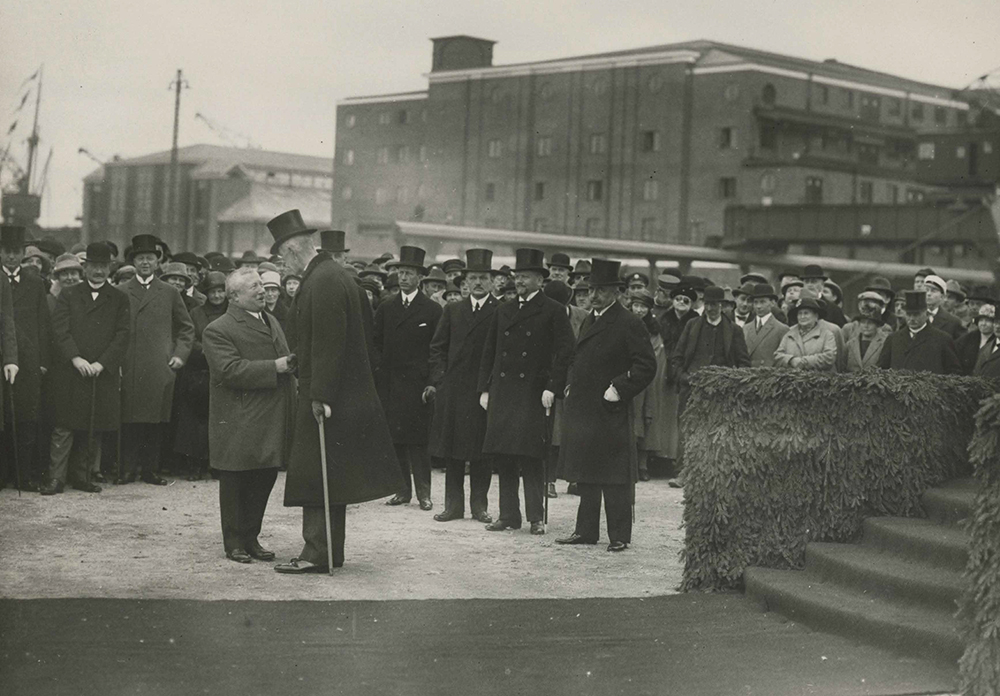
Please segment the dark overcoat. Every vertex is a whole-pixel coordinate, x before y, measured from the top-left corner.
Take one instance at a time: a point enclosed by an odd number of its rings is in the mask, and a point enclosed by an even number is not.
[[[9,364],[18,364],[18,354],[12,295],[11,288],[5,274],[0,271],[0,367]],[[3,430],[5,400],[0,399],[0,430]],[[0,379],[3,379],[2,372],[0,372]]]
[[[926,371],[939,374],[962,374],[962,369],[955,347],[954,342],[948,334],[928,324],[911,339],[908,326],[896,331],[887,339],[878,363],[881,368],[918,371]]]
[[[191,310],[191,318],[194,325],[195,339],[187,362],[178,373],[175,391],[175,406],[177,410],[177,426],[173,447],[175,452],[201,460],[209,460],[209,436],[208,431],[209,409],[209,367],[203,351],[202,339],[206,326],[227,313],[228,301],[224,301],[220,306],[207,302]]]
[[[123,371],[123,402],[122,421],[126,423],[161,423],[170,421],[176,373],[167,365],[173,356],[187,362],[194,339],[194,327],[180,292],[172,286],[156,278],[151,281],[148,289],[144,289],[137,279],[133,278],[120,287],[130,300],[130,340]]]
[[[374,340],[376,349],[380,356],[380,362],[375,371],[375,382],[394,444],[427,445],[432,406],[422,402],[423,391],[430,383],[430,344],[443,308],[418,290],[410,306],[404,309],[401,294],[381,305],[374,315]]]
[[[481,459],[486,426],[486,413],[479,405],[478,379],[482,355],[492,318],[499,305],[496,299],[488,295],[481,309],[473,313],[471,297],[445,306],[430,347],[430,384],[436,388],[429,451],[432,456],[469,461]]]
[[[979,371],[974,373],[977,376],[990,379],[1000,379],[1000,350],[994,350],[983,362],[980,366]]]
[[[686,380],[698,348],[701,329],[709,322],[705,316],[701,316],[686,323],[680,339],[675,345],[669,365],[670,377],[675,378],[682,384],[686,384]],[[746,344],[743,330],[738,327],[727,317],[723,313],[721,320],[724,353],[722,365],[730,367],[751,367],[750,359]]]
[[[573,351],[574,337],[565,306],[539,292],[520,308],[518,300],[502,303],[494,314],[486,340],[479,375],[478,391],[490,393],[483,453],[517,455],[539,459],[545,456],[547,426],[541,395],[545,389],[559,395],[564,389],[567,370]]]
[[[62,289],[57,299],[52,321],[54,352],[51,373],[52,398],[54,406],[54,425],[72,430],[87,431],[89,427],[93,378],[83,378],[71,364],[72,357],[81,357],[89,362],[98,362],[105,368],[97,378],[93,428],[98,431],[119,430],[121,414],[120,372],[128,346],[130,325],[128,296],[107,282],[100,289],[96,300],[92,299],[92,287],[85,281],[75,286]]]
[[[312,413],[311,401],[322,401],[331,407],[332,415],[324,424],[326,444],[330,499],[332,504],[354,504],[395,494],[404,485],[393,444],[372,377],[365,338],[360,295],[351,276],[327,254],[321,253],[306,267],[294,305],[299,371],[299,394],[296,410],[293,444],[286,480],[284,502],[285,506],[314,507],[323,506],[323,494],[318,425]]]
[[[273,315],[263,313],[268,325],[231,303],[226,314],[206,326],[202,338],[202,346],[210,371],[210,411],[209,421],[210,463],[212,468],[224,471],[243,471],[279,467],[287,461],[291,439],[287,414],[294,401],[294,378],[290,373],[278,374],[275,360],[290,354],[280,323]]]
[[[972,375],[979,357],[981,337],[982,335],[978,328],[974,328],[960,337],[956,342],[956,349],[963,372],[963,374]],[[997,339],[992,334],[988,342],[989,346],[987,350],[992,350],[992,345]]]
[[[561,470],[566,480],[591,484],[627,484],[636,481],[636,440],[632,429],[635,416],[632,400],[648,386],[656,374],[657,366],[648,331],[641,320],[615,301],[599,319],[592,314],[584,321],[568,375],[564,408],[563,430],[560,450]],[[605,401],[604,394],[612,384],[622,400],[616,402]]]
[[[936,314],[929,322],[930,326],[943,332],[949,335],[952,339],[957,341],[966,331],[960,319],[955,315],[942,308],[940,308]]]
[[[13,389],[17,421],[27,423],[41,419],[41,400],[42,368],[49,369],[51,348],[51,322],[44,279],[33,272],[21,269],[19,282],[10,285],[16,332],[19,371]],[[3,403],[9,404],[10,396],[5,392],[12,387],[4,381]]]

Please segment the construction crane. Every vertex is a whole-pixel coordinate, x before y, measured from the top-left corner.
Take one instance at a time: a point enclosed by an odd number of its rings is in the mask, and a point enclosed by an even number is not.
[[[259,150],[263,148],[250,137],[241,133],[234,131],[198,111],[195,115],[195,120],[200,120],[221,140],[230,146],[248,149],[255,149]]]

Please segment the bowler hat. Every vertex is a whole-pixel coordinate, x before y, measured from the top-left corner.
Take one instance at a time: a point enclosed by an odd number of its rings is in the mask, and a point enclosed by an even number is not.
[[[739,280],[741,287],[749,283],[752,285],[759,284],[763,284],[768,282],[767,278],[759,273],[751,272],[742,275]]]
[[[351,251],[346,246],[346,233],[342,230],[327,229],[320,232],[320,237],[321,241],[320,250],[329,253],[345,253]]]
[[[219,271],[227,274],[231,273],[235,270],[235,266],[231,259],[225,256],[214,257],[211,261],[211,269],[214,271]]]
[[[245,264],[260,264],[268,260],[267,259],[260,257],[252,249],[244,252],[241,256],[235,263],[239,267]]]
[[[421,284],[428,282],[438,282],[447,284],[447,277],[443,270],[437,267],[432,267],[425,277],[421,279]]]
[[[926,311],[927,307],[926,300],[926,291],[909,290],[904,292],[905,300],[905,312],[915,312]]]
[[[170,262],[163,265],[160,279],[165,280],[169,277],[178,277],[184,279],[189,287],[192,281],[185,264],[178,262]]]
[[[488,249],[473,248],[466,251],[466,262],[463,270],[465,274],[472,272],[492,272],[492,262],[493,252]]]
[[[765,298],[777,301],[778,298],[774,291],[773,287],[767,283],[758,283],[753,286],[751,297],[754,299],[761,299]]]
[[[141,234],[132,237],[130,248],[126,256],[129,260],[141,253],[154,253],[159,259],[163,259],[163,252],[158,238],[153,235],[147,234]],[[110,249],[104,242],[99,242],[107,249],[110,261]],[[88,246],[88,260],[90,257],[90,248],[93,244]]]
[[[363,270],[359,271],[359,277],[364,278],[371,276],[378,276],[384,280],[388,273],[377,265],[372,264],[365,267]]]
[[[202,289],[206,292],[214,288],[220,287],[224,288],[226,284],[226,275],[219,271],[210,271],[206,276]]]
[[[544,263],[544,252],[540,250],[531,248],[515,249],[515,272],[520,271],[532,271],[540,273],[543,277],[548,277],[549,272]]]
[[[788,310],[787,316],[790,324],[794,324],[797,320],[798,313],[802,309],[809,309],[815,312],[819,319],[823,319],[825,315],[825,308],[816,300],[811,298],[807,298],[801,300],[794,306]]]
[[[872,278],[865,290],[866,291],[870,291],[887,294],[889,297],[888,301],[891,302],[895,296],[895,294],[890,281],[886,278],[877,276]]]
[[[174,255],[171,260],[175,262],[201,267],[202,265],[201,260],[195,253],[188,251],[183,251]]]
[[[576,278],[586,276],[591,272],[591,262],[586,259],[581,259],[576,262],[576,264],[570,275],[571,278]]]
[[[712,302],[723,302],[725,299],[725,289],[719,286],[710,286],[704,289],[704,301],[706,304]]]
[[[417,269],[422,274],[426,274],[427,270],[424,263],[426,253],[423,249],[412,246],[400,246],[400,257],[398,261],[392,261],[385,264],[385,268],[409,267]]]
[[[821,266],[815,264],[811,264],[805,266],[799,277],[803,279],[821,279],[825,280],[828,279]]]
[[[569,257],[566,253],[558,252],[552,254],[548,263],[549,268],[555,267],[564,268],[570,272],[573,268]]]
[[[621,262],[606,259],[594,258],[592,261],[592,270],[588,282],[591,287],[612,286],[623,286],[625,283],[620,277]]]
[[[4,225],[0,227],[0,247],[5,248],[18,248],[22,249],[26,244],[26,231],[25,227],[18,225]]]
[[[286,241],[296,236],[316,233],[316,228],[307,227],[298,209],[292,209],[273,218],[267,222],[267,227],[274,240],[269,252],[276,255],[280,246]]]
[[[750,280],[745,280],[741,286],[733,290],[733,296],[744,295],[752,297],[757,283],[753,282]],[[765,281],[759,281],[762,283]]]
[[[88,244],[86,251],[86,262],[97,264],[110,264],[111,260],[111,251],[109,247],[101,241]]]

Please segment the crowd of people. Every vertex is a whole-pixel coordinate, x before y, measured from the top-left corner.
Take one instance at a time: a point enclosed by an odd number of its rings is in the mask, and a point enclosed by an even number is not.
[[[468,511],[491,532],[522,528],[520,483],[530,534],[546,533],[546,497],[559,496],[554,483],[563,478],[580,498],[576,529],[558,543],[597,544],[603,497],[612,552],[631,543],[633,485],[648,480],[655,462],[674,474],[670,485],[683,486],[683,444],[678,420],[689,397],[692,374],[706,366],[852,372],[880,368],[1000,377],[1000,354],[993,328],[998,300],[987,286],[969,290],[924,268],[907,288],[895,291],[887,278],[872,278],[857,296],[855,317],[845,317],[845,293],[816,265],[777,274],[774,285],[762,274],[746,273],[734,289],[701,277],[628,271],[618,262],[517,248],[514,267],[496,266],[488,249],[469,249],[464,258],[429,264],[423,249],[407,245],[372,260],[352,259],[343,231],[309,229],[295,210],[272,219],[273,255],[173,252],[154,235],[136,235],[122,253],[109,241],[64,249],[52,240],[34,241],[17,225],[0,228],[0,357],[4,380],[0,484],[56,496],[68,486],[97,494],[101,483],[166,485],[165,475],[219,478],[225,554],[240,563],[275,558],[256,541],[277,470],[288,468],[284,504],[303,507],[303,554],[275,569],[290,573],[321,571],[343,563],[344,507],[351,503],[388,496],[387,504],[432,510],[431,469],[445,469],[444,508],[433,517],[442,523],[465,517],[465,477],[469,477]],[[494,519],[486,503],[493,473],[499,474],[499,511]]]

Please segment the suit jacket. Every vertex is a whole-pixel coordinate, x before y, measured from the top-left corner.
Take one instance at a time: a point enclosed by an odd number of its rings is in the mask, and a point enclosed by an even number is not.
[[[682,385],[686,385],[692,363],[697,352],[701,330],[707,323],[707,317],[698,316],[686,324],[672,354],[669,367],[671,380],[679,381]],[[743,331],[724,315],[721,316],[721,324],[724,346],[724,358],[721,365],[732,367],[750,367],[750,362]]]
[[[853,332],[846,345],[846,372],[855,372],[873,367],[877,367],[887,338],[892,334],[877,330],[867,348],[866,352],[862,356],[860,343],[861,337],[859,332]]]
[[[423,390],[430,384],[430,344],[442,312],[442,306],[418,290],[408,308],[403,308],[402,293],[380,306],[375,315],[374,324],[374,341],[376,350],[380,356],[380,362],[375,371],[375,382],[382,405],[395,444],[427,445],[432,407],[422,401]]]
[[[955,349],[954,342],[948,334],[929,324],[911,339],[908,326],[898,330],[888,339],[880,357],[879,366],[885,369],[900,369],[916,371],[926,371],[939,374],[962,374],[962,368]]]
[[[949,335],[952,339],[957,341],[966,331],[959,318],[945,309],[939,309],[935,318],[929,322],[932,327],[941,331]]]
[[[15,381],[14,394],[17,420],[27,423],[40,419],[41,401],[42,368],[48,369],[50,365],[51,341],[51,322],[45,282],[33,269],[22,268],[19,274],[20,281],[10,285],[16,334],[19,371]],[[11,386],[4,381],[1,392],[6,404],[9,404]]]
[[[5,274],[0,271],[0,367],[10,364],[18,365],[18,353],[12,294],[11,288]],[[0,403],[0,431],[3,427],[5,403]]]
[[[744,337],[750,360],[750,367],[770,367],[774,365],[774,353],[789,328],[786,324],[776,319],[772,314],[759,333],[756,327],[756,317],[743,326]]]
[[[546,421],[541,396],[545,389],[559,395],[564,389],[568,365],[573,352],[574,339],[570,322],[564,306],[539,291],[522,309],[518,300],[502,303],[494,315],[486,341],[479,373],[477,391],[489,393],[489,404],[483,454],[504,454],[540,458],[546,455]]]
[[[437,391],[433,406],[434,411],[428,450],[432,456],[470,461],[482,459],[482,446],[486,428],[486,413],[479,405],[478,379],[481,360],[490,325],[499,305],[496,299],[488,294],[481,309],[473,313],[471,297],[445,306],[430,346],[430,383]]]
[[[126,423],[156,423],[169,422],[171,415],[176,373],[167,365],[173,356],[187,362],[194,340],[194,326],[180,293],[177,289],[154,277],[147,289],[142,287],[137,278],[133,278],[121,287],[130,300],[130,340],[123,371],[123,404],[122,421]]]
[[[202,343],[210,374],[209,440],[210,463],[213,468],[225,471],[244,471],[278,467],[286,462],[291,439],[288,429],[288,410],[292,407],[294,396],[293,376],[289,373],[279,374],[274,361],[289,354],[287,343],[279,323],[273,315],[263,314],[268,320],[267,324],[234,305],[230,305],[226,313],[203,329]]]
[[[1000,378],[1000,350],[994,350],[984,361],[980,367],[979,371],[974,373],[977,376],[992,379],[996,379]]]

